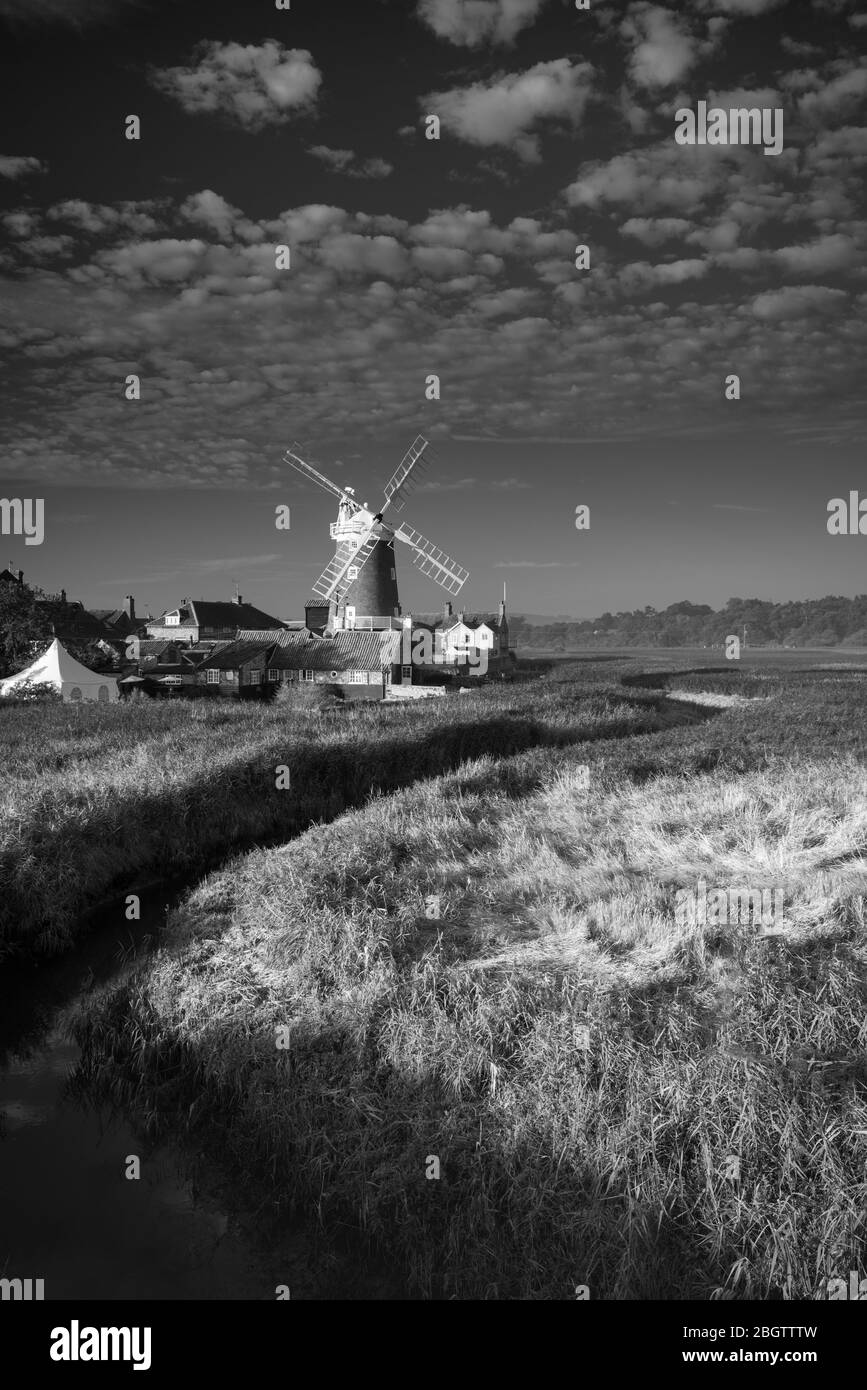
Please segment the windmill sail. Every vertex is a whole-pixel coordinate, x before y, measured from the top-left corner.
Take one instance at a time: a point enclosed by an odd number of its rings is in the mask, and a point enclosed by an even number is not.
[[[324,599],[329,600],[351,565],[360,570],[372,553],[379,539],[375,529],[371,528],[367,533],[361,534],[358,538],[352,537],[342,541],[330,563],[313,586],[313,592]]]
[[[348,500],[345,490],[340,488],[319,472],[303,459],[297,451],[297,446],[293,445],[292,449],[286,451],[285,460],[302,475],[316,482],[326,490],[342,499]]]
[[[432,578],[450,593],[457,594],[469,576],[469,571],[456,563],[442,550],[409,526],[402,524],[395,532],[395,536],[413,548],[413,561],[424,574]]]
[[[401,511],[410,492],[417,485],[426,465],[426,461],[421,461],[421,457],[428,445],[428,441],[419,434],[386,486],[384,512],[385,506],[392,505],[397,512]]]

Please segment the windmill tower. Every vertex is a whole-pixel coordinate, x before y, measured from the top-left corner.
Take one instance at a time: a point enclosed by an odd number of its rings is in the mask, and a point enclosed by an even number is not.
[[[348,627],[362,627],[375,630],[395,627],[400,616],[394,540],[400,540],[412,550],[414,563],[451,594],[457,594],[468,577],[468,571],[457,564],[438,547],[405,522],[395,526],[383,521],[386,510],[402,511],[407,495],[422,473],[419,464],[429,442],[419,435],[386,485],[382,508],[375,514],[355,500],[355,488],[337,486],[303,459],[294,444],[286,453],[285,461],[339,499],[337,520],[330,525],[329,533],[338,546],[332,559],[312,588],[320,602],[323,619],[332,630]]]

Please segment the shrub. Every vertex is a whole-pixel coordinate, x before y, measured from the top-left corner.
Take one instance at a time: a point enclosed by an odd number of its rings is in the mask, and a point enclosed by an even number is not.
[[[44,703],[62,703],[61,693],[51,682],[39,682],[27,681],[16,687],[9,695],[4,697],[7,701],[15,703],[22,702],[31,703],[35,702]]]

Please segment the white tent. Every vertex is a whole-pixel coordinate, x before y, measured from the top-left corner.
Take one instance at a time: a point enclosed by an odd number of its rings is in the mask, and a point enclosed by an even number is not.
[[[117,702],[119,698],[117,681],[114,677],[91,671],[73,658],[56,638],[44,653],[26,669],[0,681],[0,696],[14,695],[18,689],[26,684],[50,684],[60,691],[64,702]]]

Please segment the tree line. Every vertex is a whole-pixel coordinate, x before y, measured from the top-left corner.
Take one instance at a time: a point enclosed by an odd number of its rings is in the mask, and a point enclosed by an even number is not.
[[[867,648],[867,594],[852,598],[836,596],[798,602],[778,603],[756,598],[730,598],[724,608],[715,611],[709,605],[680,601],[658,611],[651,606],[629,612],[605,613],[595,619],[529,623],[518,615],[509,618],[510,640],[523,649],[566,651],[580,647],[661,647],[722,646],[728,636],[746,637],[747,646],[794,647],[831,647],[840,645]]]

